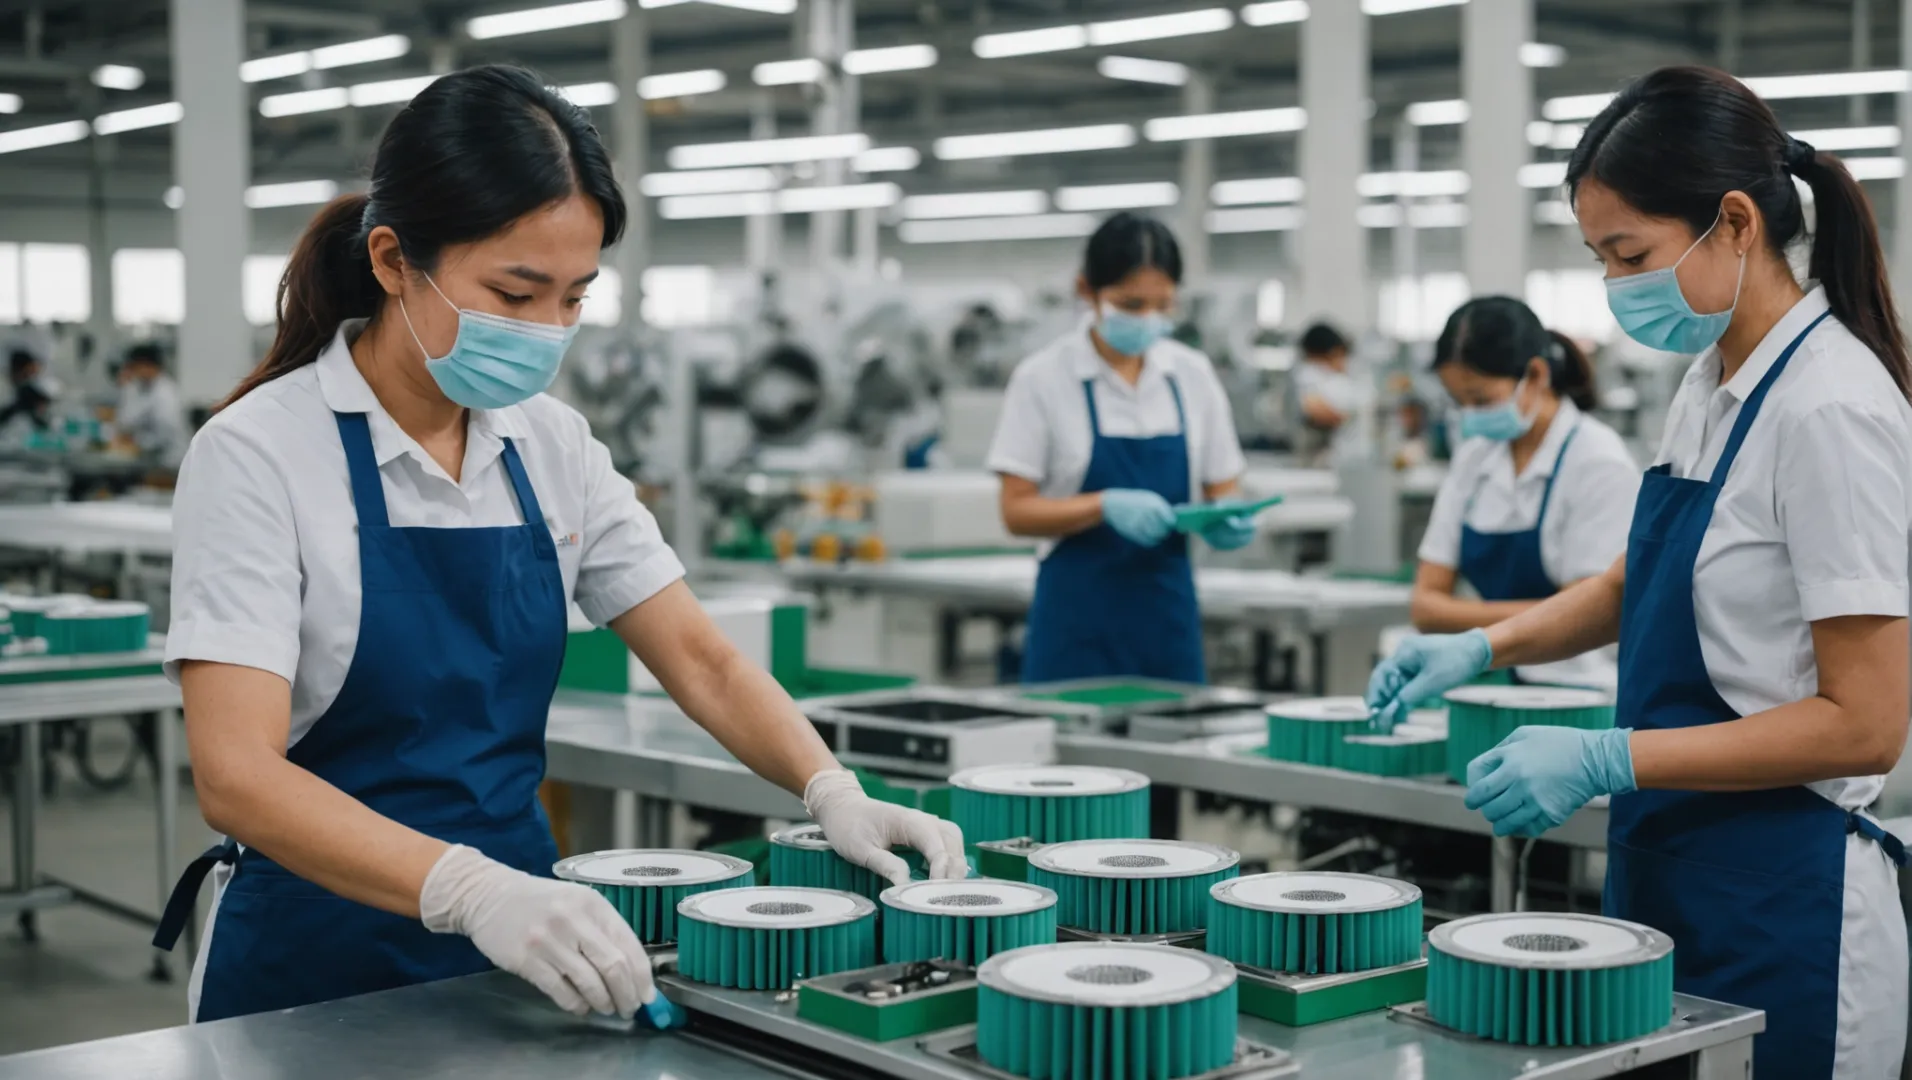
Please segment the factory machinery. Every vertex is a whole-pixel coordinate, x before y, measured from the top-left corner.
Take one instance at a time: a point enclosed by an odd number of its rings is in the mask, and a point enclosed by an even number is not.
[[[1421,889],[1390,876],[1309,869],[1243,875],[1239,853],[1217,844],[1149,837],[1151,781],[1125,769],[1029,763],[1027,757],[948,770],[937,808],[957,823],[974,848],[967,880],[926,880],[916,859],[911,883],[895,887],[837,856],[813,824],[778,831],[763,867],[711,852],[615,850],[566,859],[556,872],[605,894],[652,949],[662,991],[689,1024],[681,1035],[792,1075],[1057,1080],[1407,1076],[1609,1077],[1658,1063],[1678,1077],[1743,1077],[1763,1014],[1674,994],[1672,940],[1644,926],[1585,914],[1508,913],[1439,921],[1424,910]],[[1449,770],[1452,748],[1530,718],[1611,724],[1611,707],[1598,695],[1483,687],[1458,694],[1445,732],[1430,713],[1389,737],[1365,734],[1365,708],[1345,700],[1263,703],[1149,683],[1075,683],[962,700],[948,692],[870,695],[813,710],[840,753],[859,744],[927,775],[952,763],[1042,751],[1026,722],[1038,713],[1076,725],[1151,705],[1209,739],[1245,741],[1238,717],[1251,714],[1267,733],[1258,754],[1405,777]]]

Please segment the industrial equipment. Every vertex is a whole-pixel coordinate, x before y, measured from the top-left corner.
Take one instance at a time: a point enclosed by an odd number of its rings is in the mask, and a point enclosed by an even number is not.
[[[844,763],[942,779],[957,771],[996,764],[1053,762],[1056,721],[1037,708],[979,701],[956,692],[930,688],[813,699],[802,704],[805,712],[824,740]]]

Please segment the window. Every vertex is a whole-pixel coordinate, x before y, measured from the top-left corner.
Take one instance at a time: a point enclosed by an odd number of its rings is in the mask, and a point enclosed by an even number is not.
[[[20,287],[22,251],[20,245],[11,243],[0,243],[0,324],[18,324],[22,318]]]
[[[1415,278],[1395,278],[1383,282],[1380,287],[1377,324],[1382,333],[1403,342],[1427,342],[1437,338],[1449,315],[1469,298],[1468,281],[1463,273],[1434,273]]]
[[[1270,279],[1263,282],[1258,289],[1256,299],[1256,318],[1258,327],[1264,329],[1274,329],[1280,326],[1285,315],[1285,283],[1278,279]]]
[[[91,316],[91,291],[88,251],[81,244],[24,244],[21,261],[21,308],[25,320],[33,322],[84,322]]]
[[[175,249],[122,249],[113,253],[111,267],[113,287],[113,316],[116,323],[129,327],[179,324],[184,318],[184,269],[183,252]]]
[[[242,307],[247,321],[254,326],[273,326],[277,321],[276,301],[279,282],[288,261],[288,256],[283,254],[248,255],[242,266]]]
[[[1530,271],[1526,279],[1526,300],[1546,327],[1575,338],[1591,340],[1603,344],[1611,340],[1617,328],[1607,302],[1602,272],[1597,269],[1563,269],[1550,271]]]

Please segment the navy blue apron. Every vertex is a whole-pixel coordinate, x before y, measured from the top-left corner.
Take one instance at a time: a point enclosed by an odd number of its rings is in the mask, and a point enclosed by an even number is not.
[[[1732,793],[1642,790],[1612,798],[1604,913],[1655,927],[1675,939],[1676,988],[1683,993],[1766,1010],[1766,1031],[1755,1040],[1755,1074],[1801,1080],[1829,1077],[1834,1065],[1847,834],[1857,831],[1878,841],[1903,865],[1904,848],[1874,822],[1842,809],[1803,785],[1786,788]],[[1693,606],[1695,565],[1719,493],[1772,385],[1808,334],[1828,316],[1822,314],[1787,347],[1742,406],[1710,480],[1675,478],[1665,463],[1645,474],[1629,534],[1620,642],[1617,714],[1621,723],[1640,731],[1730,722],[1740,715],[1720,697],[1707,674]]]
[[[1027,626],[1022,676],[1026,683],[1109,676],[1147,677],[1194,683],[1206,682],[1202,630],[1187,535],[1176,532],[1158,546],[1145,548],[1126,540],[1105,523],[1061,540],[1042,562]],[[1190,462],[1184,404],[1174,377],[1167,376],[1179,423],[1173,434],[1134,438],[1110,437],[1101,431],[1092,379],[1082,382],[1092,434],[1091,458],[1080,489],[1084,494],[1114,489],[1142,489],[1157,492],[1173,505],[1191,502]]]
[[[1580,427],[1580,421],[1564,437],[1545,486],[1538,514],[1532,528],[1502,532],[1484,532],[1466,525],[1464,509],[1459,571],[1486,602],[1544,599],[1555,594],[1559,587],[1547,574],[1542,556],[1541,532],[1561,465]],[[1471,510],[1473,499],[1471,494],[1467,509]]]
[[[514,526],[448,529],[391,527],[365,415],[337,413],[358,519],[362,604],[355,654],[336,700],[288,754],[288,759],[387,817],[444,841],[469,845],[518,870],[548,877],[558,855],[536,792],[544,772],[544,733],[565,645],[566,607],[556,548],[519,455],[508,438],[500,455],[526,523]],[[274,1010],[484,971],[492,965],[463,935],[430,933],[420,921],[351,902],[294,875],[254,849],[245,849],[218,903],[196,1019],[204,1021]],[[193,863],[176,888],[154,944],[169,949],[191,911],[200,882],[214,863],[233,862],[237,846],[230,841]]]

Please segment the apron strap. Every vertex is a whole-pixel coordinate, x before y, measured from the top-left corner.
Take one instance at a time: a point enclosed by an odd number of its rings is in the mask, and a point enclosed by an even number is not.
[[[1188,435],[1188,429],[1183,397],[1179,389],[1179,384],[1173,375],[1165,374],[1165,378],[1171,392],[1177,412],[1178,432],[1184,436]]]
[[[192,861],[184,871],[170,894],[158,924],[152,943],[154,948],[171,952],[192,913],[203,881],[216,864],[234,864],[240,851],[237,840],[229,838],[214,846]]]
[[[1563,462],[1584,420],[1576,421],[1574,426],[1567,434],[1557,454],[1543,492],[1543,497],[1536,520],[1536,529],[1544,523],[1554,487],[1560,473]]]
[[[1897,867],[1902,869],[1908,866],[1909,857],[1904,842],[1886,830],[1877,822],[1856,812],[1849,812],[1847,816],[1847,834],[1856,833],[1876,842]]]
[[[354,501],[360,524],[378,527],[389,527],[389,518],[380,475],[371,439],[366,415],[361,413],[334,413],[343,443]]]
[[[1816,327],[1831,316],[1828,310],[1816,318],[1794,338],[1773,364],[1740,408],[1726,445],[1721,452],[1710,482],[1715,486],[1722,485],[1738,452],[1772,385],[1783,371],[1798,348]]]
[[[1087,407],[1087,413],[1090,425],[1092,438],[1099,438],[1101,434],[1098,414],[1094,391],[1094,379],[1082,380],[1082,385]]]
[[[526,525],[532,527],[533,545],[542,557],[554,558],[556,550],[534,489],[512,439],[503,438],[501,457],[519,504]]]

